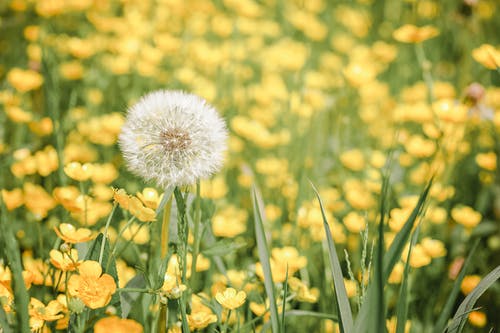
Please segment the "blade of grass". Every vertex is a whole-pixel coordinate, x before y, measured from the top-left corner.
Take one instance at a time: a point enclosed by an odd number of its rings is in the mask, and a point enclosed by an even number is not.
[[[272,330],[275,333],[279,333],[280,331],[278,312],[276,304],[276,299],[274,293],[274,288],[269,258],[270,258],[265,235],[262,218],[256,187],[254,185],[253,189],[252,198],[254,213],[254,223],[259,257],[264,273],[264,283],[267,296],[269,300],[270,308],[270,318]]]
[[[431,179],[424,190],[420,196],[418,201],[416,205],[408,219],[405,223],[403,227],[396,235],[388,250],[384,259],[384,280],[387,279],[395,265],[399,259],[403,249],[411,233],[411,231],[417,218],[421,213],[429,192],[432,185],[433,180]]]
[[[336,252],[335,245],[331,235],[330,227],[329,226],[321,199],[317,190],[311,181],[311,185],[319,202],[328,245],[329,255],[332,272],[339,315],[339,321],[341,332],[345,333],[349,333],[353,332],[353,322],[352,313],[346,291],[342,272],[338,256]]]
[[[383,273],[384,253],[385,248],[384,241],[384,231],[387,201],[389,193],[389,177],[384,174],[382,185],[380,209],[380,219],[378,225],[378,230],[377,245],[375,251],[374,264],[373,283],[370,292],[372,296],[368,300],[371,310],[369,314],[368,322],[371,328],[374,328],[376,332],[385,332],[385,302],[384,291],[385,281]]]
[[[11,223],[7,223],[6,207],[0,195],[0,211],[1,209],[0,224],[1,234],[3,238],[3,243],[5,247],[5,253],[7,260],[7,262],[12,272],[12,281],[17,321],[17,325],[18,332],[25,333],[30,333],[28,306],[29,302],[29,297],[22,274],[23,268],[21,260],[19,246],[15,235],[11,227]]]
[[[12,333],[12,330],[9,324],[8,323],[8,319],[6,314],[3,308],[3,306],[0,306],[0,327],[3,331],[3,333]]]
[[[460,292],[460,288],[464,277],[471,262],[479,243],[480,239],[478,238],[474,243],[464,264],[453,285],[452,291],[450,293],[444,307],[441,311],[440,315],[434,329],[434,333],[438,333],[443,331],[449,318],[457,297]]]
[[[498,266],[482,279],[479,283],[472,291],[464,300],[460,305],[453,318],[451,323],[450,323],[445,331],[452,333],[460,333],[463,329],[467,320],[467,314],[471,312],[476,302],[484,292],[500,278],[500,266]]]
[[[305,310],[288,310],[285,315],[287,318],[291,317],[308,317],[324,319],[328,319],[334,321],[338,321],[338,317],[334,315],[325,313],[309,311]],[[271,323],[267,322],[262,326],[262,328],[260,332],[266,332],[269,328],[270,324]],[[242,326],[242,332],[247,332],[243,329],[250,326],[249,323],[246,323],[245,326]],[[255,319],[259,319],[262,317],[256,317],[256,318],[252,320],[252,322],[253,322],[257,321]]]
[[[285,321],[286,305],[286,301],[288,289],[288,265],[287,263],[286,270],[286,274],[284,284],[284,292],[282,306],[281,328],[281,332],[285,333],[286,329],[285,328]]]
[[[420,229],[420,224],[416,230],[413,234],[411,240],[410,245],[407,256],[402,279],[402,283],[400,287],[400,291],[399,295],[398,302],[396,309],[396,319],[397,317],[396,333],[405,333],[405,325],[407,320],[408,310],[408,284],[410,263],[410,259],[412,250],[415,245],[418,238],[418,234]]]
[[[399,259],[412,230],[415,222],[422,210],[432,185],[433,177],[431,179],[420,196],[416,206],[415,207],[401,230],[397,234],[383,258],[384,268],[383,283],[385,284],[390,273]],[[368,317],[371,310],[373,293],[373,286],[371,283],[368,288],[366,300],[363,304],[354,323],[354,331],[358,333],[366,332],[368,329]]]

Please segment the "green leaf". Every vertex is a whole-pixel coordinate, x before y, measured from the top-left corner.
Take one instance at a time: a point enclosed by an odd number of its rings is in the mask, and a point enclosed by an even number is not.
[[[127,318],[132,309],[133,304],[136,302],[141,295],[141,293],[137,292],[124,292],[120,294],[120,298],[122,311],[121,318]],[[125,288],[146,288],[146,282],[142,274],[139,274],[134,277],[126,284]]]
[[[330,262],[334,284],[337,303],[339,311],[339,321],[341,332],[348,333],[354,332],[353,329],[353,322],[352,313],[344,282],[343,276],[334,242],[332,238],[330,229],[321,199],[318,192],[312,182],[311,185],[318,199],[322,215],[328,246]]]
[[[463,329],[467,320],[468,314],[472,311],[475,304],[482,294],[492,285],[500,278],[500,266],[498,266],[482,279],[476,287],[472,291],[464,300],[460,305],[453,318],[451,323],[447,327],[446,331],[450,333],[457,333],[462,332]]]
[[[479,243],[480,239],[477,239],[474,243],[464,264],[453,285],[453,287],[448,297],[444,307],[440,312],[440,315],[438,319],[434,329],[434,333],[442,332],[445,327],[451,313],[453,307],[455,303],[456,299],[460,292],[460,288],[464,277],[471,262]]]
[[[259,259],[263,268],[264,278],[264,283],[267,296],[269,300],[270,308],[270,316],[272,331],[275,333],[279,333],[280,329],[278,313],[274,291],[274,288],[269,258],[270,258],[265,234],[259,202],[257,195],[257,191],[254,185],[252,198],[254,213],[254,221]]]
[[[237,243],[232,239],[225,239],[218,241],[209,247],[202,250],[202,254],[208,257],[219,256],[224,256],[240,249],[246,246],[246,243],[243,242]]]

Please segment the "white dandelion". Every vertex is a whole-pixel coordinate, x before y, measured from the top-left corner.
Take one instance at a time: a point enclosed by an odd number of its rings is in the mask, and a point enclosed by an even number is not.
[[[195,183],[199,179],[208,178],[222,167],[224,153],[226,149],[227,129],[224,121],[213,107],[200,97],[179,91],[171,91],[163,90],[150,93],[142,97],[140,101],[128,109],[126,119],[119,137],[119,144],[128,168],[133,173],[162,187],[188,185]]]

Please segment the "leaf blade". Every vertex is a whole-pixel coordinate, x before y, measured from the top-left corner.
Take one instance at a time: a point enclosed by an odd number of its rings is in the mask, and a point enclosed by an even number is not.
[[[500,266],[498,266],[482,279],[479,283],[472,291],[464,300],[460,305],[453,318],[451,323],[448,326],[446,330],[450,333],[458,333],[462,331],[465,324],[467,320],[467,314],[473,310],[474,305],[481,295],[494,283],[500,278]]]
[[[270,318],[272,331],[276,333],[280,332],[279,318],[276,303],[276,299],[274,293],[274,289],[271,268],[270,269],[269,253],[263,225],[261,212],[257,195],[257,191],[254,185],[252,198],[254,213],[254,221],[258,252],[260,261],[263,269],[265,290],[269,300],[270,308]]]
[[[317,190],[313,184],[311,183],[313,189],[319,202],[323,220],[323,224],[325,229],[329,252],[330,264],[331,265],[336,297],[339,310],[339,321],[342,332],[347,333],[354,332],[353,327],[353,321],[352,312],[346,290],[338,256],[335,247],[334,243],[321,199]]]

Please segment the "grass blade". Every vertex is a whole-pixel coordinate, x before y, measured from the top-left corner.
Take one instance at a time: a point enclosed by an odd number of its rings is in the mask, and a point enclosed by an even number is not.
[[[7,314],[5,312],[3,306],[0,306],[0,327],[3,331],[3,333],[12,333],[12,330],[8,322]]]
[[[292,317],[309,317],[323,319],[328,319],[334,321],[338,321],[338,317],[334,315],[325,313],[309,311],[305,310],[290,310],[286,312],[285,317],[289,318]],[[269,328],[269,322],[266,322],[262,327],[261,332],[266,332]],[[244,327],[243,325],[242,328],[246,328],[250,326],[247,323]],[[242,330],[244,332],[248,332],[243,329]],[[260,317],[255,318],[259,320]]]
[[[252,199],[254,211],[254,221],[259,259],[263,268],[264,278],[264,283],[267,296],[269,300],[270,308],[270,318],[272,331],[275,333],[279,333],[280,329],[278,312],[276,304],[276,299],[274,293],[274,288],[269,258],[270,258],[265,235],[259,201],[257,197],[257,191],[254,186],[252,193]]]
[[[416,205],[408,219],[405,223],[402,229],[398,232],[390,246],[384,258],[384,280],[387,279],[395,265],[399,259],[413,228],[415,222],[418,216],[420,215],[429,192],[432,185],[432,178],[420,196],[418,201]]]
[[[416,205],[402,229],[397,234],[388,250],[383,257],[384,266],[383,283],[385,284],[390,273],[399,259],[406,243],[410,235],[416,220],[423,208],[433,182],[431,177],[431,179],[420,196]],[[373,296],[373,283],[368,288],[366,299],[359,312],[354,324],[354,331],[358,333],[366,332],[368,329],[368,320],[369,312],[371,309],[370,304],[374,301],[370,300]]]
[[[464,300],[460,305],[453,318],[451,323],[447,327],[446,331],[450,333],[458,333],[462,331],[464,327],[467,320],[467,314],[471,312],[476,302],[483,293],[500,278],[500,266],[497,266],[496,268],[483,278],[477,286],[473,290]]]
[[[402,283],[400,289],[399,297],[396,312],[397,323],[396,328],[396,333],[405,333],[405,325],[407,320],[408,310],[408,304],[407,300],[408,296],[408,283],[410,263],[410,259],[412,250],[418,238],[418,234],[420,229],[420,224],[412,237],[405,264]]]
[[[474,243],[466,260],[459,274],[454,283],[452,290],[449,295],[444,307],[441,312],[436,325],[434,329],[434,333],[438,333],[443,331],[449,318],[457,297],[460,291],[461,284],[474,255],[479,243],[479,238]]]
[[[322,215],[328,245],[329,255],[335,289],[336,296],[339,312],[339,322],[342,333],[349,333],[353,332],[353,322],[352,313],[344,282],[343,276],[334,242],[332,238],[330,228],[326,217],[321,199],[318,192],[312,183],[311,184],[313,189],[318,199]]]
[[[285,330],[285,325],[286,305],[286,301],[288,290],[288,263],[286,267],[286,272],[284,284],[282,307],[281,326],[281,332],[284,333],[285,333],[286,329]]]
[[[371,310],[369,314],[368,322],[370,326],[368,326],[374,328],[378,332],[385,332],[385,303],[384,290],[385,282],[383,270],[385,245],[384,244],[384,231],[386,211],[386,202],[389,192],[389,177],[384,176],[382,186],[380,209],[380,220],[378,224],[378,231],[377,246],[375,250],[375,257],[373,278],[373,282],[368,295],[372,294],[367,300],[367,301]]]
[[[22,273],[23,269],[20,253],[20,249],[15,234],[7,220],[6,208],[0,194],[0,209],[2,213],[0,219],[0,229],[2,230],[1,235],[3,239],[3,246],[5,246],[5,253],[7,260],[7,262],[12,272],[12,281],[17,321],[17,325],[18,332],[25,333],[30,333],[28,308],[29,300],[29,295],[27,291]]]

